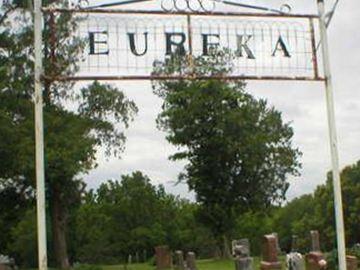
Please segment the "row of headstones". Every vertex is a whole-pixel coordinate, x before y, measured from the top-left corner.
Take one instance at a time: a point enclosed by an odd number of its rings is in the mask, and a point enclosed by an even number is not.
[[[134,256],[131,254],[128,255],[127,260],[127,264],[138,263],[142,262],[146,262],[147,260],[147,252],[145,249],[140,256],[139,252],[136,252]]]
[[[298,252],[297,243],[297,237],[293,235],[291,252],[286,257],[286,268],[289,270],[322,270],[327,268],[327,264],[324,255],[321,251],[320,246],[319,234],[318,231],[310,231],[311,239],[311,251],[304,256]],[[281,269],[281,263],[278,259],[278,254],[280,250],[277,233],[263,236],[262,251],[262,260],[260,266],[260,270],[276,270]],[[253,259],[250,255],[250,244],[248,239],[242,239],[232,241],[232,250],[235,262],[235,266],[236,270],[253,270]],[[357,258],[352,256],[347,256],[347,270],[357,270],[357,264],[358,266]]]
[[[174,264],[173,261],[172,254],[168,246],[157,246],[159,247],[155,247],[156,267],[158,270],[167,269],[171,268],[173,266],[175,270],[197,270],[196,263],[196,256],[194,252],[189,252],[186,254],[186,258],[184,260],[184,255],[183,251],[179,250],[175,252],[174,257]]]

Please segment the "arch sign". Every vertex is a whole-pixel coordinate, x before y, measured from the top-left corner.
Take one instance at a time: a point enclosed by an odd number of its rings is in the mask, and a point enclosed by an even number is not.
[[[153,70],[158,64],[166,62],[175,52],[189,59],[199,56],[207,57],[214,48],[226,49],[232,53],[232,73],[217,78],[226,80],[278,80],[301,81],[325,81],[333,180],[339,264],[339,270],[346,270],[346,262],[343,215],[337,141],[334,108],[333,89],[330,69],[325,7],[324,0],[317,0],[318,15],[290,14],[291,6],[283,5],[279,10],[257,7],[264,13],[252,13],[236,12],[235,6],[251,7],[236,0],[124,0],[117,9],[103,9],[114,4],[104,4],[90,8],[87,4],[87,0],[78,0],[79,3],[66,9],[42,8],[42,0],[34,0],[35,64],[35,114],[36,160],[39,260],[39,270],[47,270],[45,202],[45,190],[42,87],[42,78],[47,78],[47,74],[42,74],[42,17],[44,13],[50,15],[51,46],[54,51],[60,44],[56,40],[56,32],[55,17],[62,13],[72,13],[81,18],[76,35],[86,41],[78,72],[71,76],[49,77],[53,80],[129,80],[210,79],[215,77],[210,75],[199,77],[184,74],[160,76],[154,75]],[[140,6],[138,2],[150,2],[158,7],[153,9],[134,9]],[[131,9],[122,9],[124,4],[131,5]],[[317,51],[321,43],[321,58]],[[226,11],[217,11],[220,6]]]
[[[83,61],[79,62],[80,70],[75,77],[61,78],[78,80],[95,79],[160,79],[151,75],[154,68],[158,63],[162,63],[176,52],[185,56],[208,56],[211,49],[226,49],[234,55],[232,72],[223,78],[242,79],[324,80],[318,67],[317,40],[318,35],[315,31],[318,15],[294,15],[286,13],[267,13],[263,14],[253,13],[221,12],[215,10],[217,2],[210,0],[161,0],[159,9],[155,10],[95,9],[84,9],[78,8],[65,10],[55,9],[46,11],[54,16],[60,12],[72,12],[83,18],[79,24],[77,35],[87,42],[83,54]]]

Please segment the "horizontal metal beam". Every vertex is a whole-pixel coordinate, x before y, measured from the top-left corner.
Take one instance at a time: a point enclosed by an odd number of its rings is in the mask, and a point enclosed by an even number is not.
[[[321,77],[316,78],[314,77],[298,77],[276,76],[223,76],[219,75],[213,76],[163,76],[151,75],[149,76],[84,76],[62,77],[55,77],[57,78],[49,77],[44,77],[45,80],[58,81],[110,81],[143,80],[159,80],[157,81],[166,80],[207,80],[211,79],[231,81],[240,80],[249,80],[280,81],[325,81],[325,78]]]
[[[180,15],[185,16],[183,15],[204,16],[228,16],[251,17],[262,17],[285,18],[309,18],[307,19],[314,18],[318,20],[319,16],[314,14],[286,14],[264,13],[254,13],[248,12],[250,13],[236,12],[184,12],[167,12],[159,10],[131,10],[109,9],[96,9],[92,10],[86,9],[71,9],[49,8],[43,8],[43,12],[51,13],[52,12],[68,12],[72,13],[95,14],[132,14],[137,15],[135,14],[142,15]]]

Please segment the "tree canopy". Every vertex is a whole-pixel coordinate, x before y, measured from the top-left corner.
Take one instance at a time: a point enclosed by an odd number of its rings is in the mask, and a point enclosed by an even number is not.
[[[215,79],[203,80],[195,80],[167,81],[154,84],[154,92],[163,99],[162,111],[159,115],[157,121],[159,128],[167,132],[167,140],[172,144],[179,147],[180,151],[170,157],[174,160],[185,159],[188,163],[179,178],[180,181],[186,181],[190,189],[195,191],[197,201],[201,204],[202,210],[198,215],[212,230],[216,237],[223,236],[228,233],[234,225],[236,215],[251,209],[259,209],[284,200],[289,185],[287,176],[298,175],[300,151],[292,145],[293,131],[289,123],[284,123],[280,112],[267,104],[266,100],[255,98],[245,91],[245,84],[241,82],[227,82]],[[210,57],[200,57],[193,60],[193,70],[188,71],[184,58],[175,56],[154,72],[167,75],[171,73],[183,73],[190,72],[190,76],[203,75],[220,75],[231,71],[231,52],[213,50]]]
[[[85,43],[75,35],[78,19],[70,13],[62,13],[54,18],[56,42],[56,49],[50,49],[49,15],[44,15],[43,50],[45,75],[43,82],[44,112],[45,163],[47,198],[51,215],[52,241],[57,265],[62,268],[69,268],[69,261],[67,256],[66,233],[68,212],[74,204],[79,204],[80,195],[84,185],[79,177],[80,173],[85,173],[96,166],[96,151],[103,146],[107,155],[119,156],[124,148],[125,139],[124,130],[138,111],[134,102],[126,98],[120,90],[110,85],[95,82],[80,89],[74,83],[67,81],[56,81],[52,78],[65,74],[70,75],[79,70],[77,65],[84,47]],[[35,151],[33,106],[34,88],[33,28],[32,15],[29,5],[30,1],[8,1],[0,7],[0,137],[0,182],[12,180],[18,186],[33,188],[35,175],[34,155]],[[45,6],[66,6],[68,2],[44,1]],[[34,192],[26,199],[31,200],[34,196]],[[27,189],[16,189],[20,193]]]

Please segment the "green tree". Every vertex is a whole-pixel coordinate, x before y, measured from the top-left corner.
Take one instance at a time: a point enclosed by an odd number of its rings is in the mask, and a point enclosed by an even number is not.
[[[134,260],[138,258],[142,261],[153,255],[154,247],[158,245],[167,245],[174,250],[179,249],[186,251],[195,251],[200,256],[208,257],[213,250],[214,242],[209,230],[196,221],[195,214],[199,206],[171,194],[167,194],[162,186],[154,186],[149,178],[140,172],[135,172],[130,175],[123,175],[119,181],[109,181],[103,184],[95,191],[91,191],[86,194],[84,202],[78,210],[76,216],[76,259],[81,262],[88,263],[117,263],[124,262],[131,253]]]
[[[70,12],[55,15],[54,22],[56,29],[56,49],[52,50],[50,46],[51,34],[48,28],[50,16],[45,16],[44,43],[43,51],[46,80],[44,80],[43,94],[44,98],[45,160],[47,197],[50,209],[53,246],[57,265],[62,268],[69,268],[69,262],[67,248],[67,230],[69,209],[79,203],[83,185],[77,176],[81,173],[85,173],[96,166],[96,152],[101,146],[105,148],[107,155],[119,156],[123,149],[125,140],[123,132],[137,111],[135,104],[126,98],[120,90],[109,85],[96,82],[79,90],[72,82],[51,80],[52,78],[66,74],[70,75],[78,70],[77,64],[81,56],[85,42],[74,35],[77,25],[77,20]],[[17,1],[6,2],[0,9],[0,106],[0,132],[1,140],[0,181],[17,181],[20,186],[34,187],[34,155],[33,80],[33,27],[29,7],[25,5],[31,1]],[[53,1],[43,1],[45,6],[66,6],[67,2],[60,3]]]
[[[331,171],[327,176],[327,180],[325,184],[317,186],[315,191],[311,194],[306,194],[294,199],[282,207],[275,209],[271,218],[272,227],[278,232],[282,247],[289,249],[291,241],[291,235],[297,235],[299,240],[298,243],[301,251],[308,252],[310,248],[310,230],[318,230],[321,237],[321,246],[324,251],[332,251],[336,246],[335,217],[332,178]],[[360,160],[357,163],[346,167],[341,171],[341,178],[343,201],[346,241],[348,248],[360,242],[359,230],[358,230],[360,206]]]
[[[14,226],[19,223],[25,214],[27,210],[31,207],[31,203],[29,199],[33,196],[32,194],[32,190],[27,187],[28,186],[21,185],[16,181],[8,180],[6,181],[1,181],[0,184],[0,249],[2,252],[7,251],[7,244],[11,242],[11,231]]]
[[[251,245],[251,254],[254,255],[261,256],[261,251],[262,237],[266,234],[268,234],[275,231],[278,232],[278,228],[276,226],[274,230],[272,219],[272,213],[273,213],[272,209],[268,209],[270,210],[265,212],[263,211],[248,211],[247,213],[243,214],[237,218],[236,223],[236,227],[234,231],[234,235],[238,238],[248,238]],[[279,239],[281,240],[281,236]]]
[[[16,263],[21,265],[25,267],[33,267],[37,262],[37,246],[36,214],[36,210],[33,208],[26,211],[19,222],[9,231],[12,237],[12,240],[9,245],[8,249],[12,254],[16,261]]]
[[[315,200],[313,194],[306,194],[294,199],[282,207],[277,208],[273,211],[272,222],[272,226],[276,231],[279,235],[280,244],[283,249],[287,251],[291,251],[292,236],[295,235],[299,237],[297,242],[299,250],[305,253],[309,251],[310,243],[310,231],[316,229],[315,221],[314,217],[315,213],[314,205],[315,207]]]
[[[358,226],[360,219],[359,215],[360,209],[360,160],[358,162],[350,166],[345,167],[341,172],[340,178],[342,187],[343,203],[345,230],[346,241],[348,246],[350,247],[357,243],[360,243],[360,236]],[[333,185],[331,172],[329,172],[327,178],[326,184],[318,186],[314,194],[315,200],[315,213],[316,227],[321,233],[323,246],[325,250],[332,250],[336,245],[335,217],[334,206]]]
[[[124,261],[128,254],[142,254],[145,250],[147,254],[151,254],[154,245],[164,242],[165,235],[160,218],[160,212],[162,208],[159,194],[162,194],[161,188],[157,188],[150,183],[150,179],[139,172],[136,172],[131,175],[125,175],[121,177],[121,181],[109,181],[101,185],[97,191],[91,195],[89,200],[81,206],[77,214],[77,224],[78,260],[85,262],[113,262],[111,263]]]
[[[188,80],[172,81],[166,80],[154,84],[154,92],[163,99],[163,110],[159,115],[157,121],[159,128],[167,132],[167,141],[183,150],[170,157],[174,160],[186,159],[188,163],[185,168],[185,172],[180,175],[179,180],[187,182],[190,189],[196,191],[196,198],[201,207],[199,218],[210,227],[219,244],[224,242],[222,254],[228,254],[227,238],[235,224],[236,217],[250,209],[258,209],[283,200],[288,187],[287,177],[298,173],[299,164],[298,159],[300,152],[292,146],[293,131],[290,124],[282,121],[281,113],[262,99],[257,100],[244,90],[245,86],[244,82],[227,82],[215,79],[203,80]],[[213,75],[220,76],[231,72],[232,54],[228,52],[213,50],[210,57],[199,57],[194,59],[189,66],[185,57],[175,55],[165,63],[156,68],[155,73],[165,75],[182,74],[206,76]]]

